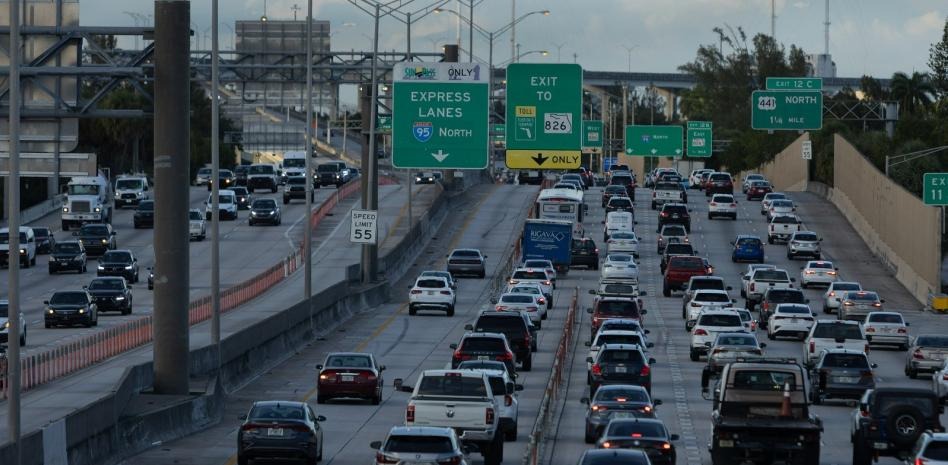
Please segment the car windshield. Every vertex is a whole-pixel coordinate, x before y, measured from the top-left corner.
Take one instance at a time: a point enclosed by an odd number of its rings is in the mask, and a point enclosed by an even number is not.
[[[792,388],[797,386],[794,373],[777,371],[741,370],[734,374],[733,383],[734,388],[745,390],[756,390],[779,391],[784,389],[785,385],[789,384]]]
[[[487,397],[487,390],[486,385],[480,377],[471,377],[459,376],[453,372],[445,375],[431,376],[424,376],[419,386],[418,391],[418,396],[460,396],[483,397]]]
[[[617,198],[611,198],[608,205],[614,207],[627,207],[632,205],[630,199],[623,197]]]
[[[642,402],[648,402],[649,400],[648,396],[644,390],[636,389],[610,388],[604,387],[597,390],[594,401]]]
[[[301,406],[275,403],[276,404],[255,405],[248,416],[248,421],[259,420],[282,420],[286,419],[293,420],[305,420],[304,410]]]
[[[698,324],[702,326],[742,326],[742,322],[739,316],[736,314],[705,314],[700,317]]]
[[[245,196],[249,194],[249,191],[244,187],[234,187],[230,189],[237,195],[241,196]]]
[[[80,234],[82,236],[105,236],[109,234],[109,230],[107,226],[101,225],[86,225],[81,227]]]
[[[449,437],[441,436],[408,436],[394,435],[389,437],[384,449],[387,452],[404,453],[419,453],[423,454],[430,453],[449,453],[454,451],[452,443]]]
[[[788,282],[789,278],[787,272],[782,270],[771,270],[765,269],[755,271],[753,278],[755,281],[774,282]]]
[[[749,175],[744,179],[749,180],[761,180],[765,179],[763,175],[751,174],[753,175]]]
[[[765,198],[769,201],[779,200],[787,198],[785,194],[779,193],[769,193]]]
[[[194,221],[199,221],[204,219],[203,215],[198,211],[192,211],[194,210],[190,211],[189,212],[189,220]]]
[[[122,290],[124,287],[122,279],[95,279],[89,284],[88,288],[91,290]]]
[[[753,336],[731,335],[722,335],[717,338],[716,345],[741,346],[746,346],[757,347],[757,342]]]
[[[803,241],[814,242],[818,240],[817,234],[807,233],[801,233],[803,234],[797,233],[799,234],[795,234],[793,240],[799,241]]]
[[[0,302],[0,317],[1,317],[5,318],[9,316],[8,303],[4,301],[5,302]]]
[[[201,175],[209,175],[212,173],[212,169],[210,168],[201,168],[198,170],[198,174]]]
[[[534,303],[534,299],[531,295],[515,294],[506,294],[500,297],[500,302],[505,303]]]
[[[143,189],[143,183],[141,179],[121,179],[116,182],[116,189],[128,190],[139,189]]]
[[[362,355],[332,355],[327,358],[325,366],[328,368],[335,367],[360,368],[371,368],[372,365],[370,357]]]
[[[248,173],[252,175],[257,174],[261,174],[268,175],[274,173],[274,168],[269,165],[251,165],[249,169],[248,168]]]
[[[477,351],[500,352],[506,351],[503,340],[495,337],[474,337],[465,339],[461,347],[463,351]]]
[[[226,194],[223,194],[219,195],[219,204],[230,204],[234,202],[234,196],[232,195]],[[209,203],[210,205],[210,200]]]
[[[260,199],[254,201],[252,205],[252,209],[275,209],[277,205],[276,204],[275,200],[271,199]]]
[[[669,255],[693,255],[693,247],[689,244],[669,244],[666,248],[665,254]]]
[[[765,181],[754,181],[750,183],[750,186],[754,188],[760,188],[769,187],[769,183]]]
[[[425,277],[425,276],[430,277],[435,277],[450,278],[451,274],[447,272],[437,271],[423,271],[420,276]]]
[[[641,335],[633,334],[624,335],[616,334],[610,334],[606,335],[600,334],[593,345],[598,347],[607,344],[627,344],[644,345]]]
[[[857,283],[846,283],[836,282],[838,283],[833,283],[832,288],[834,290],[850,291],[851,290],[860,290],[861,286]]]
[[[687,215],[687,208],[683,206],[667,206],[663,208],[662,213],[668,214],[672,214]]]
[[[306,160],[303,158],[291,158],[289,159],[284,159],[283,164],[284,168],[305,168]]]
[[[641,325],[635,320],[630,320],[613,319],[604,321],[599,331],[614,330],[637,331],[641,331]]]
[[[419,279],[416,284],[417,287],[424,288],[430,288],[434,289],[447,287],[446,283],[441,279]]]
[[[884,323],[903,324],[903,319],[901,314],[895,313],[873,313],[868,316],[868,321],[872,323]]]
[[[76,254],[80,253],[81,249],[79,244],[75,243],[57,243],[54,248],[53,252],[55,253],[72,254]]]
[[[813,338],[837,339],[839,338],[846,339],[863,339],[862,334],[857,324],[833,323],[818,323],[814,329],[812,335]]]
[[[86,292],[56,292],[50,299],[50,304],[55,305],[60,305],[64,304],[69,305],[79,305],[88,303],[88,298]]]
[[[729,181],[731,180],[730,175],[726,174],[712,174],[709,179],[712,181]]]
[[[318,172],[324,172],[333,173],[339,171],[338,166],[336,165],[320,165],[316,168]]]
[[[712,197],[712,202],[719,203],[732,203],[733,201],[733,197],[729,195],[716,195]]]
[[[620,315],[624,317],[639,317],[639,312],[635,301],[631,300],[603,300],[598,302],[597,311],[602,314],[613,315]]]
[[[513,273],[512,279],[517,280],[546,280],[547,278],[545,271],[534,271],[520,270]]]
[[[642,422],[641,421],[614,421],[610,422],[606,436],[617,437],[629,437],[664,438],[665,434],[664,429],[660,423],[656,422]]]
[[[773,218],[772,223],[779,224],[798,224],[797,218],[792,216],[777,216]]]
[[[506,366],[503,362],[486,360],[468,360],[460,363],[458,369],[487,370],[507,371]]]
[[[689,288],[692,290],[725,290],[725,285],[722,279],[693,278]]]
[[[100,258],[100,262],[119,263],[132,263],[132,256],[130,252],[124,251],[108,251]]]
[[[867,358],[862,354],[834,353],[828,353],[824,356],[823,363],[823,367],[852,368],[869,369],[869,364]]]
[[[939,348],[948,348],[948,336],[918,336],[915,343],[916,346]]]
[[[780,290],[779,288],[774,290],[770,290],[766,292],[765,300],[774,303],[805,303],[806,301],[805,295],[800,290],[792,289]]]
[[[730,299],[728,295],[724,293],[710,292],[698,292],[695,296],[694,300],[697,301],[708,302],[712,302],[729,303]]]
[[[0,233],[0,244],[9,244],[9,233],[5,232]],[[28,241],[26,232],[21,232],[19,235],[19,240],[21,245],[26,243]]]
[[[606,187],[606,192],[612,194],[624,194],[627,192],[624,186],[619,186],[611,185]]]

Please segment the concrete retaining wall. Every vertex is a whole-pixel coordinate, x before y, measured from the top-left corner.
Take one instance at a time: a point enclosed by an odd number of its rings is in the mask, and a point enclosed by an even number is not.
[[[48,214],[61,209],[63,205],[64,197],[63,195],[55,195],[52,199],[48,199],[20,212],[20,221],[21,225],[26,225]],[[5,216],[0,223],[0,227],[7,227],[7,219]]]
[[[808,173],[808,162],[802,158],[802,143],[809,140],[809,132],[803,134],[792,143],[774,157],[772,161],[753,169],[738,173],[734,178],[736,183],[741,183],[747,174],[756,173],[762,174],[772,182],[775,191],[807,191]]]

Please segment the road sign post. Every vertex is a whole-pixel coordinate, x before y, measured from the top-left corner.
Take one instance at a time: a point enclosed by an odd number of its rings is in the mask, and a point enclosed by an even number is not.
[[[631,125],[625,127],[625,137],[626,143],[625,154],[629,156],[656,156],[679,157],[683,156],[683,142],[682,127],[677,125]]]
[[[923,201],[925,205],[940,206],[944,206],[948,205],[948,173],[924,173],[923,178]]]
[[[710,157],[712,154],[712,139],[713,131],[711,122],[697,121],[689,121],[687,124],[687,155],[690,157]]]
[[[378,212],[374,210],[351,210],[350,242],[355,243],[368,244],[377,245],[378,229]]]
[[[516,63],[508,66],[506,106],[507,142],[506,161],[508,168],[521,169],[579,169],[583,142],[582,113],[582,68],[575,64],[530,64]]]
[[[462,63],[429,63],[421,64],[399,63],[394,67],[392,131],[392,163],[394,168],[445,169],[485,169],[488,165],[488,93],[486,72],[478,64]]]
[[[818,130],[822,128],[823,97],[821,91],[774,91],[770,90],[762,91],[753,91],[751,104],[752,114],[752,129],[759,130]]]

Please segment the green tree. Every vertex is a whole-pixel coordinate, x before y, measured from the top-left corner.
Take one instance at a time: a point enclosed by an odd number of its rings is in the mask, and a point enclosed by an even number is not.
[[[908,113],[914,113],[928,108],[933,102],[932,96],[935,92],[935,89],[926,73],[913,72],[911,77],[902,72],[897,72],[893,74],[891,82],[891,97],[900,102],[900,108]]]
[[[946,20],[941,40],[930,47],[930,56],[928,61],[928,65],[931,70],[933,83],[942,98],[948,98],[948,20]]]

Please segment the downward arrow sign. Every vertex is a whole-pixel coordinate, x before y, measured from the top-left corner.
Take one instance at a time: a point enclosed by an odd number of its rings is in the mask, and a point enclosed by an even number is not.
[[[542,166],[549,158],[545,156],[541,153],[539,153],[535,156],[530,158],[533,160],[537,163],[538,166]]]
[[[657,152],[657,149],[654,149],[654,147],[651,151],[651,152],[654,156]]]
[[[442,149],[440,149],[436,152],[431,154],[439,163],[444,161],[450,154],[448,153],[444,153]]]

